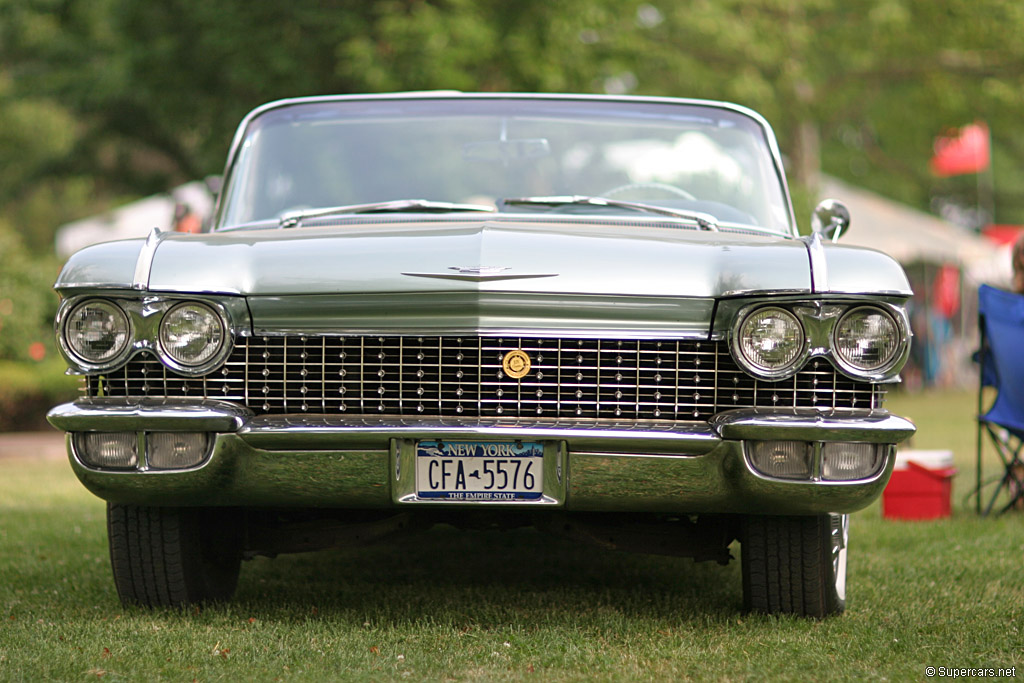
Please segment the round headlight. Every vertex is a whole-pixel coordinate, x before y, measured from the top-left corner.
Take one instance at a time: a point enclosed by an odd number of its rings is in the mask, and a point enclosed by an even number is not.
[[[856,370],[868,372],[886,369],[898,355],[902,346],[902,335],[898,326],[891,316],[880,309],[871,307],[860,307],[847,312],[836,325],[833,344],[834,351],[839,360]]]
[[[113,302],[102,300],[90,300],[75,307],[66,318],[64,336],[68,349],[82,360],[90,364],[101,364],[117,358],[129,344],[130,330],[128,319],[120,307]]]
[[[768,378],[780,378],[793,369],[803,356],[805,345],[805,335],[801,324],[793,314],[781,308],[768,307],[757,310],[746,317],[738,328],[735,343],[739,358],[752,372]]]
[[[225,332],[223,320],[216,312],[206,305],[195,303],[183,303],[174,307],[166,313],[161,322],[159,332],[160,347],[169,359],[183,366],[199,366],[215,357],[223,347],[225,339]]]

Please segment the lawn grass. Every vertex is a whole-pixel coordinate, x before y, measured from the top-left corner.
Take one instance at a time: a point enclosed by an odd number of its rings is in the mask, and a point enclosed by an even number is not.
[[[125,609],[117,602],[106,554],[103,504],[81,488],[64,462],[0,460],[0,680],[208,681],[217,680],[545,680],[924,680],[926,667],[1015,667],[1024,678],[1022,619],[1024,612],[1024,518],[1019,513],[981,520],[964,507],[963,495],[973,483],[973,396],[966,393],[893,397],[889,405],[919,423],[916,448],[953,448],[960,471],[953,519],[930,522],[884,521],[877,503],[852,519],[848,613],[823,622],[742,614],[739,568],[565,546],[532,532],[463,532],[447,529],[369,548],[260,559],[245,564],[236,600],[228,605],[188,611]]]

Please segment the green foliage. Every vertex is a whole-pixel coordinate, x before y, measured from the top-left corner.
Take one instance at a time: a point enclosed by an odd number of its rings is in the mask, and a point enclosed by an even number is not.
[[[759,110],[776,126],[795,186],[812,185],[820,169],[926,209],[936,195],[970,206],[977,200],[974,176],[937,180],[927,172],[934,136],[979,118],[988,122],[993,134],[997,222],[1024,222],[1024,200],[1015,189],[1024,179],[1024,137],[1018,124],[1024,109],[1024,46],[1005,37],[1024,30],[1024,11],[1015,0],[690,0],[674,2],[635,0],[525,0],[513,4],[504,0],[294,0],[286,4],[252,0],[137,2],[133,0],[0,0],[0,214],[12,222],[35,218],[28,245],[36,251],[50,248],[54,227],[124,197],[149,194],[219,171],[234,128],[248,109],[270,100],[298,95],[416,89],[584,91],[671,95],[732,100]],[[53,197],[48,213],[39,211],[46,197]]]
[[[0,226],[0,360],[32,361],[53,353],[53,341],[52,323],[58,304],[57,297],[51,288],[57,272],[57,266],[54,258],[33,256],[26,249],[18,235]]]
[[[17,187],[69,152],[74,144],[74,119],[68,111],[45,100],[15,99],[0,102],[0,147],[10,162],[0,166],[0,187]]]

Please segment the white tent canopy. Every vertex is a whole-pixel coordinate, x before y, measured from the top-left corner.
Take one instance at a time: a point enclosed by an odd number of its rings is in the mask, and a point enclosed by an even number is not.
[[[56,253],[61,258],[66,258],[80,249],[95,243],[147,236],[155,226],[165,231],[173,228],[175,206],[179,203],[185,204],[201,216],[208,216],[212,208],[213,198],[204,182],[196,181],[178,187],[167,194],[148,197],[114,209],[104,214],[83,219],[61,226],[56,233]]]
[[[979,235],[924,212],[919,211],[866,190],[848,185],[828,176],[822,179],[819,197],[838,199],[850,209],[851,223],[848,232],[839,239],[842,244],[869,247],[888,253],[905,265],[916,262],[958,265],[973,281],[997,284],[1009,282],[1009,260],[1004,251]]]

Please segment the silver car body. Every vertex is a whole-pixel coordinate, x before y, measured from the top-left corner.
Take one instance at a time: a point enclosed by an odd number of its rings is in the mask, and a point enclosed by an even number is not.
[[[889,479],[896,444],[914,432],[913,424],[884,410],[884,398],[907,354],[910,333],[904,306],[912,291],[899,264],[881,252],[833,243],[826,234],[798,237],[778,150],[771,129],[757,114],[733,105],[661,98],[426,93],[285,100],[259,108],[243,121],[231,150],[214,230],[196,236],[155,231],[149,238],[96,245],[71,256],[59,277],[58,337],[73,372],[85,376],[86,396],[51,411],[50,422],[67,432],[71,466],[88,489],[109,502],[137,505],[408,509],[545,508],[554,510],[801,515],[851,512],[873,502]],[[367,131],[376,119],[419,131],[420,122],[401,123],[422,109],[429,122],[473,114],[501,123],[492,140],[462,141],[461,152],[402,181],[426,184],[467,158],[477,165],[486,197],[432,196],[391,187],[378,194],[268,199],[303,192],[290,171],[266,171],[266,165],[298,144],[277,139],[305,125],[313,136],[352,109]],[[721,129],[733,135],[715,149],[745,160],[744,175],[720,171],[718,185],[764,188],[765,203],[729,214],[725,203],[692,202],[689,190],[645,199],[655,210],[615,206],[597,186],[563,188],[545,178],[517,175],[515,192],[492,183],[540,159],[583,174],[614,156],[656,164],[703,126],[709,129],[703,150]],[[446,443],[537,444],[544,450],[535,497],[429,496],[422,479],[429,451]],[[735,361],[739,320],[764,306],[782,308],[803,326],[800,366],[783,379],[753,377]],[[169,360],[161,345],[163,317],[181,302],[198,302],[224,320],[224,348],[207,364],[188,368]],[[885,371],[856,373],[836,359],[837,320],[864,305],[892,321],[900,344]],[[80,304],[94,300],[114,302],[131,327],[126,346],[111,363],[87,363],[72,349],[67,320]],[[560,119],[628,117],[635,127],[675,122],[683,132],[665,142],[645,138],[594,154],[597,136],[562,147],[540,134],[545,125],[574,129]],[[346,162],[348,185],[372,184],[397,164],[317,154],[313,144],[302,153],[301,172]],[[202,457],[184,467],[154,466],[152,434],[202,434]],[[762,443],[805,444],[806,473],[774,475],[755,465],[751,449]],[[862,477],[830,477],[826,462],[833,444],[869,444],[878,457]],[[87,434],[124,434],[135,459],[122,467],[105,467],[89,454]],[[641,170],[607,195],[659,194],[673,175]],[[408,198],[442,202],[422,208],[387,203]],[[526,376],[509,376],[514,353],[527,366]],[[465,172],[459,191],[475,190],[473,172]],[[470,119],[451,130],[479,133]],[[517,119],[530,119],[523,134],[513,132]]]

